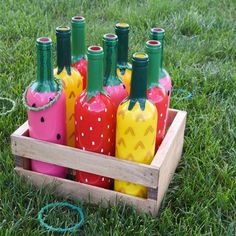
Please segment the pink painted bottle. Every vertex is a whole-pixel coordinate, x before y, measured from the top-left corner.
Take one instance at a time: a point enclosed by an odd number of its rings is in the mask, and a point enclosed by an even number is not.
[[[159,74],[161,59],[161,43],[158,41],[154,40],[150,40],[146,42],[146,53],[148,54],[149,60],[148,70],[147,89],[147,96],[150,101],[156,106],[158,118],[157,121],[157,128],[156,137],[155,152],[157,151],[161,143],[164,138],[166,131],[166,127],[168,107],[168,97],[167,92],[166,92],[164,87],[161,85],[159,81],[160,73]]]
[[[165,33],[164,29],[160,28],[152,28],[151,30],[150,37],[151,39],[159,41],[161,44],[161,56],[160,73],[160,82],[164,87],[168,95],[168,106],[169,108],[171,94],[172,84],[171,78],[167,71],[163,68],[163,64],[164,46],[164,41]]]
[[[119,105],[128,95],[128,93],[123,82],[122,81],[117,75],[117,68],[116,70],[117,62],[117,51],[118,39],[117,35],[113,34],[105,34],[103,37],[104,59],[104,88],[110,96],[111,100],[114,105],[115,111],[116,111]]]
[[[38,38],[36,42],[37,52],[37,78],[28,89],[25,97],[28,110],[29,136],[33,138],[59,144],[66,144],[66,106],[65,95],[63,91],[62,84],[60,81],[55,79],[53,75],[52,62],[52,42],[50,38],[42,37],[44,38]],[[58,177],[65,178],[67,170],[65,167],[38,161],[32,159],[31,164],[32,170],[41,173]]]

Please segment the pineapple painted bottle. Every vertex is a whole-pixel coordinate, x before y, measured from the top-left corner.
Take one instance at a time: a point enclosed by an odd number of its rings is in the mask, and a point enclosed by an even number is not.
[[[168,104],[168,108],[169,107],[171,92],[172,87],[172,83],[171,78],[168,73],[163,67],[164,45],[164,41],[165,33],[164,29],[160,28],[152,28],[151,31],[151,36],[150,34],[152,40],[158,40],[161,44],[161,56],[160,73],[160,82],[164,87],[168,95],[169,100]]]
[[[159,70],[160,70],[161,54],[161,43],[158,41],[154,40],[150,40],[146,42],[146,53],[148,54],[149,60],[148,72],[147,89],[147,98],[156,106],[158,114],[157,132],[156,137],[156,144],[155,150],[156,152],[161,143],[164,138],[166,130],[167,115],[168,109],[168,96],[164,88],[159,82],[160,75]]]
[[[56,28],[57,46],[57,68],[54,69],[54,76],[62,80],[66,96],[66,123],[67,131],[66,135],[67,145],[73,147],[75,146],[75,138],[74,115],[74,106],[76,98],[81,94],[83,87],[82,77],[78,71],[71,66],[71,45],[70,41],[71,31],[69,27],[64,26],[60,26]]]
[[[119,77],[118,78],[116,70],[117,60],[117,49],[118,37],[114,34],[105,34],[103,37],[104,58],[104,88],[110,96],[112,102],[113,102],[116,111],[121,102],[128,96],[128,94],[123,83]]]
[[[118,48],[117,67],[117,75],[121,78],[125,85],[129,96],[130,93],[130,85],[131,81],[132,67],[130,63],[128,63],[128,54],[129,26],[127,23],[117,23],[115,26],[115,32],[118,37]]]
[[[90,46],[87,53],[88,59],[88,80],[87,89],[77,98],[75,106],[75,119],[76,141],[76,147],[83,150],[114,156],[115,152],[115,128],[116,112],[109,96],[103,88],[103,61],[104,53],[102,47],[98,46]],[[112,180],[109,178],[81,171],[76,171],[76,180],[83,183],[108,189],[112,187]]]
[[[76,16],[74,17],[73,17],[71,22],[72,28],[72,61],[73,67],[77,69],[80,73],[83,78],[83,89],[86,89],[87,79],[87,60],[85,42],[85,32],[86,34],[85,27],[85,18],[81,16]]]
[[[36,42],[37,52],[37,80],[32,83],[25,92],[25,103],[28,110],[29,136],[37,139],[60,144],[66,144],[66,138],[65,103],[66,103],[61,81],[57,80],[53,77],[52,62],[52,42],[50,38],[42,37],[44,38],[38,38]],[[38,172],[53,176],[65,178],[66,174],[66,168],[57,165],[45,163],[40,161],[32,160],[31,165],[32,170]]]
[[[148,55],[143,53],[135,53],[132,59],[133,62],[132,66],[133,68],[131,84],[131,90],[129,98],[120,104],[117,113],[116,142],[116,157],[122,159],[146,164],[150,164],[154,156],[156,136],[157,120],[157,112],[156,108],[147,98],[147,83]],[[147,196],[147,188],[144,186],[131,183],[119,180],[115,180],[114,187],[115,191],[122,192],[134,196],[146,198]]]

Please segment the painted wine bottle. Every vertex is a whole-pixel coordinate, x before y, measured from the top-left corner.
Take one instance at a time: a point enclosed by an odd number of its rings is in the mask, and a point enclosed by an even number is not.
[[[165,33],[164,29],[160,28],[152,28],[150,34],[150,39],[159,41],[161,44],[161,55],[160,72],[160,82],[164,87],[168,95],[169,100],[168,104],[168,108],[169,107],[171,92],[172,87],[172,83],[171,78],[167,71],[163,68],[164,54],[164,41]]]
[[[66,109],[65,93],[64,95],[62,84],[60,80],[54,78],[52,64],[52,42],[50,38],[42,37],[44,38],[38,38],[36,42],[37,52],[37,79],[29,86],[24,95],[25,104],[28,109],[29,136],[37,139],[60,144],[66,144]],[[38,172],[53,176],[65,178],[66,174],[66,168],[57,165],[45,163],[40,161],[32,160],[31,165],[32,170]]]
[[[67,134],[66,132],[67,138],[67,145],[74,147],[75,145],[75,138],[74,115],[74,106],[77,96],[81,94],[83,88],[83,84],[82,77],[78,71],[71,66],[71,41],[70,43],[71,32],[70,28],[65,26],[60,26],[56,28],[57,46],[57,68],[54,69],[54,76],[62,80],[66,97],[66,120]]]
[[[129,35],[129,30],[130,28],[128,24],[126,23],[117,23],[115,26],[115,32],[118,37],[118,48],[117,67],[117,75],[121,78],[125,85],[129,96],[130,93],[130,85],[131,81],[132,67],[130,63],[128,63],[128,55]]]
[[[104,88],[110,96],[112,102],[113,102],[116,111],[121,102],[128,96],[128,94],[125,88],[125,85],[117,75],[116,69],[117,61],[117,49],[118,37],[114,34],[105,34],[103,37],[104,58]]]
[[[116,140],[116,157],[122,159],[141,163],[150,164],[154,156],[156,136],[157,120],[157,112],[156,108],[147,98],[147,83],[148,55],[143,53],[134,53],[132,60],[132,66],[133,68],[131,84],[131,90],[129,98],[120,104],[118,108],[117,115]],[[145,198],[147,195],[147,188],[144,186],[131,183],[120,180],[115,180],[114,187],[115,190],[127,194]]]
[[[155,150],[156,152],[164,138],[166,130],[166,126],[168,107],[168,97],[167,93],[164,88],[160,83],[159,81],[160,77],[160,71],[159,73],[160,68],[161,58],[161,43],[158,41],[154,40],[150,40],[146,42],[146,53],[148,54],[149,60],[148,72],[147,89],[147,98],[156,106],[158,115],[157,133],[156,136],[156,145]]]
[[[90,46],[87,53],[88,59],[88,78],[87,89],[77,98],[75,108],[75,118],[76,140],[76,147],[83,150],[114,156],[115,148],[115,126],[116,112],[109,96],[103,88],[103,63],[104,55],[103,48],[99,46]],[[112,180],[109,178],[81,171],[77,171],[76,176],[76,180],[79,182],[109,189],[112,185]]]
[[[72,30],[72,61],[73,67],[77,69],[80,73],[83,78],[83,89],[87,88],[86,87],[87,81],[87,62],[86,49],[85,45],[86,39],[85,35],[86,35],[86,28],[85,18],[81,16],[76,16],[71,19]]]

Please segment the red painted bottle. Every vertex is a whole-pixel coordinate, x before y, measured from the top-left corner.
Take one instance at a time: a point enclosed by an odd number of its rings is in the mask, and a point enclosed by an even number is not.
[[[115,108],[116,111],[119,105],[128,95],[127,91],[124,84],[121,80],[117,75],[116,69],[117,61],[117,49],[118,39],[117,35],[113,34],[105,34],[103,37],[104,58],[104,88],[110,96]]]
[[[146,42],[146,51],[148,55],[149,59],[148,75],[147,88],[147,95],[148,99],[152,101],[155,106],[156,106],[158,115],[157,131],[156,140],[155,150],[156,152],[161,143],[164,138],[166,130],[166,126],[168,110],[168,95],[165,90],[165,89],[160,83],[160,74],[159,69],[160,71],[161,55],[161,43],[158,41],[154,40],[150,40]]]
[[[77,16],[73,17],[71,22],[72,28],[72,61],[73,67],[77,69],[79,71],[83,78],[83,89],[85,89],[87,84],[87,60],[85,44],[85,18],[81,16]]]
[[[161,55],[160,72],[160,83],[162,84],[166,91],[168,95],[168,108],[169,106],[171,94],[172,84],[171,78],[167,71],[163,68],[163,64],[164,58],[163,60],[164,52],[164,41],[165,33],[164,29],[160,28],[152,28],[151,31],[150,35],[150,39],[154,40],[158,40],[161,44]]]
[[[115,126],[116,112],[109,96],[103,88],[103,61],[104,55],[103,48],[99,46],[90,46],[87,53],[88,59],[88,77],[87,90],[82,93],[77,99],[75,107],[75,113],[76,147],[83,150],[114,156],[115,148]],[[112,187],[112,180],[109,178],[81,171],[76,171],[76,181],[108,189]]]

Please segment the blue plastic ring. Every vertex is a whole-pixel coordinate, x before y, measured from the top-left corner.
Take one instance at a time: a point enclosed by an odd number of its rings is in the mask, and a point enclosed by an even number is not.
[[[42,227],[43,227],[50,231],[61,233],[71,232],[72,233],[76,231],[80,227],[81,227],[84,222],[84,216],[83,212],[81,208],[71,204],[63,202],[57,202],[55,203],[51,203],[47,205],[40,210],[38,214],[38,219]],[[43,213],[47,210],[54,207],[67,207],[78,212],[80,216],[80,222],[79,222],[73,226],[68,228],[57,228],[47,224],[46,222],[45,224],[43,217]]]

